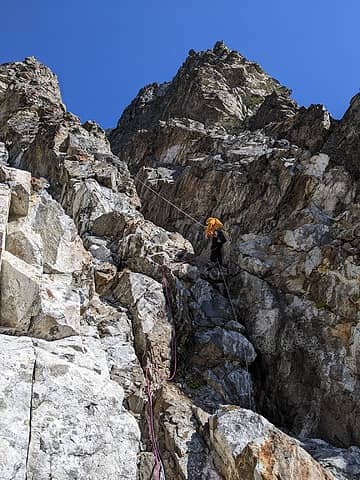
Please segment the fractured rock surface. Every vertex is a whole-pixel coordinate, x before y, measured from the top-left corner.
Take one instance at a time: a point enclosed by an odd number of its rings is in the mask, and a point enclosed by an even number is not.
[[[210,434],[210,441],[214,447],[215,461],[220,463],[220,470],[225,479],[233,480],[250,479],[260,479],[265,480],[275,478],[282,480],[294,478],[334,480],[333,474],[327,472],[300,447],[297,442],[278,430],[265,419],[254,412],[229,407],[222,409],[209,420]]]
[[[147,218],[167,229],[180,231],[193,245],[197,255],[209,256],[200,227],[175,208],[174,204],[204,225],[207,216],[217,216],[224,222],[229,241],[225,246],[226,276],[238,319],[245,326],[248,337],[258,354],[255,372],[256,398],[259,410],[278,425],[288,428],[297,435],[318,436],[343,447],[359,444],[359,420],[360,416],[358,364],[359,288],[359,242],[357,228],[360,219],[356,159],[359,155],[358,134],[358,95],[353,98],[348,111],[340,122],[334,121],[322,106],[299,107],[289,96],[289,91],[276,84],[264,74],[260,78],[249,73],[240,74],[246,63],[237,54],[217,45],[213,50],[191,54],[179,72],[169,84],[142,90],[120,119],[117,126],[109,135],[112,148],[136,175],[138,192],[143,203],[142,211]],[[197,87],[186,89],[190,101],[181,109],[172,107],[179,104],[185,93],[178,90],[179,79],[186,74],[187,85],[196,81],[199,86],[216,76],[218,81],[209,87],[213,98],[221,99],[218,112],[224,112],[230,102],[223,97],[224,90],[235,77],[243,102],[248,102],[251,95],[259,95],[253,107],[236,114],[237,122],[228,122],[223,113],[216,116],[198,114]],[[238,89],[227,90],[235,106],[238,96]],[[148,186],[172,203],[167,203],[154,194]]]
[[[56,76],[34,58],[0,66],[0,341],[1,345],[0,424],[0,477],[5,480],[150,479],[158,463],[168,479],[327,479],[354,480],[359,470],[359,333],[358,322],[360,222],[355,168],[357,106],[356,97],[348,114],[337,124],[321,105],[301,108],[290,98],[290,91],[266,74],[259,66],[218,42],[212,50],[191,53],[172,82],[143,88],[107,139],[104,131],[92,121],[83,124],[63,107]],[[201,226],[210,214],[223,218],[230,241],[226,245],[226,265],[222,272],[210,264]],[[148,190],[145,183],[199,221],[195,223]],[[294,436],[289,437],[254,410],[259,410]],[[342,144],[346,154],[342,160],[335,147]],[[153,450],[161,451],[155,463]]]

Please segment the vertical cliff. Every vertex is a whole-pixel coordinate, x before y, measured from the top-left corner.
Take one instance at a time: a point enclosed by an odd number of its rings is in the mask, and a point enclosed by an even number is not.
[[[0,476],[5,480],[142,479],[342,479],[354,480],[360,472],[360,458],[358,444],[357,413],[357,297],[358,293],[356,181],[348,167],[321,151],[341,129],[320,106],[302,110],[289,97],[290,92],[255,65],[220,42],[212,50],[191,54],[171,83],[146,87],[128,108],[108,141],[103,130],[93,122],[82,123],[64,108],[55,74],[33,58],[0,66],[0,300],[1,386]],[[208,263],[202,228],[147,189],[148,184],[202,223],[210,213],[224,218],[230,240],[227,244],[227,267],[222,271]],[[321,440],[308,439],[317,436],[339,445],[337,449]]]

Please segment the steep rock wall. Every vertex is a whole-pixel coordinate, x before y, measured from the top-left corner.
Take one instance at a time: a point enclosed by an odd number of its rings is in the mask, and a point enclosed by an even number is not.
[[[227,277],[238,314],[258,354],[256,373],[259,409],[278,424],[285,426],[300,435],[316,435],[343,446],[359,443],[359,379],[358,375],[359,283],[359,213],[356,160],[357,96],[341,122],[334,122],[322,106],[299,108],[286,91],[263,74],[267,87],[260,92],[258,78],[247,71],[241,74],[237,68],[237,54],[230,51],[224,60],[218,45],[213,50],[197,53],[197,67],[192,69],[192,54],[166,89],[174,98],[143,105],[140,101],[142,93],[133,103],[132,118],[126,111],[109,137],[113,149],[134,173],[145,216],[160,225],[180,232],[193,243],[197,255],[208,256],[201,227],[154,193],[151,188],[202,224],[208,216],[218,216],[224,223],[230,240],[227,244]],[[166,105],[179,103],[184,93],[175,88],[185,67],[187,75],[186,85],[196,81],[201,74],[200,84],[204,84],[214,76],[224,61],[223,80],[209,86],[208,94],[219,99],[230,78],[233,83],[229,93],[234,102],[247,102],[249,91],[260,93],[255,108],[248,110],[231,127],[221,118],[200,118],[197,113],[198,102],[191,89],[186,90],[193,108],[170,111]],[[229,102],[222,101],[218,111],[224,111]]]
[[[0,470],[3,479],[149,479],[159,464],[169,479],[230,479],[246,473],[246,479],[288,478],[289,469],[304,477],[308,474],[320,479],[351,478],[347,473],[351,458],[352,472],[357,468],[358,450],[336,452],[344,461],[344,467],[326,470],[302,450],[302,446],[276,429],[260,416],[239,406],[254,408],[253,385],[248,367],[256,358],[254,347],[244,335],[245,328],[233,314],[226,290],[201,259],[194,258],[191,244],[178,233],[166,231],[145,218],[139,210],[141,205],[126,164],[113,154],[102,130],[93,122],[82,123],[62,105],[56,77],[34,58],[0,67],[0,166],[1,304],[2,379],[0,390],[1,404],[5,413],[2,417]],[[209,144],[207,128],[199,127],[205,145],[220,144],[224,131],[221,121],[232,129],[254,114],[266,94],[283,89],[255,66],[219,43],[213,52],[208,52],[206,69],[201,67],[203,54],[194,54],[178,80],[178,92],[185,92],[181,85],[186,77],[186,69],[200,68],[200,73],[216,71],[209,81],[193,88],[200,100],[197,122],[212,116],[216,125]],[[147,426],[153,424],[161,456],[154,465],[151,428]],[[258,447],[251,435],[232,436],[234,432],[246,432],[253,423],[257,424]],[[248,72],[257,84],[255,89],[247,79],[244,88],[235,86],[238,74],[244,77]],[[207,94],[220,81],[222,93],[214,96]],[[228,415],[218,406],[233,403]],[[175,101],[170,109],[181,110],[183,103]],[[237,280],[236,287],[240,288],[248,279]],[[190,98],[184,114],[188,114],[192,102]],[[232,98],[232,88],[236,88],[237,101]],[[244,271],[240,269],[234,272],[234,279]],[[218,110],[221,98],[227,105]],[[244,312],[246,305],[239,305],[239,311]],[[288,461],[289,444],[293,454]],[[170,373],[176,380],[169,384]],[[200,245],[200,234],[194,245]],[[175,373],[175,351],[178,367]],[[225,457],[230,468],[224,468]],[[246,94],[245,104],[240,93]]]

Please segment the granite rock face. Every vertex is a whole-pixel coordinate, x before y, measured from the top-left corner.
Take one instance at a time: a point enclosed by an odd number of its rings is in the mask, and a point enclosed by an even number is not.
[[[75,477],[80,479],[121,478],[136,479],[137,460],[140,432],[135,420],[122,406],[123,390],[110,380],[105,354],[96,341],[89,339],[82,341],[75,337],[53,342],[35,341],[28,337],[16,338],[1,334],[1,374],[3,378],[1,390],[2,412],[2,434],[1,447],[4,454],[0,463],[1,479],[30,478],[34,479],[59,478],[70,479]]]
[[[219,463],[219,469],[224,478],[229,480],[254,479],[260,479],[264,480],[276,478],[282,480],[294,478],[334,480],[334,476],[327,472],[302,449],[297,442],[278,430],[264,418],[254,412],[229,407],[220,409],[218,413],[209,419],[210,441],[214,448],[215,464]]]
[[[322,107],[299,108],[291,98],[289,90],[267,75],[260,67],[218,42],[212,50],[191,53],[171,83],[146,87],[126,110],[108,142],[105,133],[95,122],[82,123],[63,106],[55,74],[33,58],[0,66],[0,329],[1,357],[0,408],[0,478],[9,479],[55,480],[148,479],[155,475],[174,480],[268,479],[307,478],[355,480],[358,466],[358,353],[357,303],[359,290],[357,188],[352,171],[324,147],[341,128]],[[226,244],[227,267],[221,270],[209,264],[201,225],[210,213],[224,218],[231,241]],[[193,222],[145,188],[148,184],[200,222]],[[257,410],[301,440],[288,436],[253,410]],[[338,449],[316,436],[342,446]]]
[[[288,91],[265,76],[266,88],[259,89],[259,80],[251,75],[242,76],[237,66],[239,57],[234,51],[222,56],[217,45],[213,50],[190,55],[172,82],[156,88],[162,93],[144,98],[144,89],[120,119],[117,126],[109,135],[112,148],[136,176],[137,189],[143,204],[142,211],[148,219],[166,228],[180,232],[191,242],[197,255],[206,259],[208,250],[199,225],[157,196],[154,191],[180,208],[201,224],[211,215],[223,220],[230,241],[225,246],[228,284],[238,320],[245,325],[247,335],[259,356],[253,373],[257,406],[270,420],[300,436],[320,437],[341,447],[359,444],[359,407],[358,346],[359,246],[356,232],[359,219],[358,175],[356,161],[360,152],[357,142],[358,131],[357,96],[352,99],[350,108],[341,121],[334,121],[323,106],[299,107],[291,98]],[[207,89],[209,95],[218,100],[236,71],[236,87],[242,90],[242,102],[248,102],[249,89],[259,94],[256,104],[231,122],[223,116],[199,115],[193,89],[187,88],[187,96],[193,101],[182,108],[172,109],[186,95],[178,89],[179,78],[186,71],[188,84],[202,85],[218,73],[217,61],[225,64],[221,77]],[[229,90],[235,105],[238,91],[234,88]],[[223,113],[229,102],[224,100],[217,110]]]
[[[31,195],[29,190],[26,202],[28,204],[27,215],[15,215],[11,206],[14,202],[18,205],[18,197],[10,198],[9,220],[7,224],[7,233],[5,245],[6,250],[3,254],[0,279],[1,289],[1,326],[12,328],[14,332],[51,340],[80,333],[81,312],[89,302],[92,294],[93,286],[91,257],[84,248],[74,224],[59,205],[45,191]],[[11,191],[16,190],[11,179],[8,183]],[[28,172],[10,169],[20,174]]]
[[[23,338],[33,347],[33,378],[28,395],[32,421],[28,426],[26,454],[18,453],[20,465],[29,478],[108,478],[132,478],[144,476],[152,468],[151,435],[147,426],[149,403],[145,387],[150,382],[150,395],[157,406],[157,393],[170,376],[199,375],[204,386],[207,378],[214,370],[212,382],[207,387],[206,408],[214,410],[220,401],[230,402],[234,380],[230,367],[238,361],[225,361],[220,355],[215,365],[203,373],[196,363],[201,354],[193,358],[188,353],[197,332],[192,323],[193,312],[199,311],[206,321],[206,296],[195,286],[201,281],[199,268],[184,261],[184,256],[193,257],[193,247],[180,234],[167,231],[146,220],[139,211],[140,202],[126,165],[113,154],[102,130],[91,121],[81,125],[76,117],[65,111],[60,99],[56,79],[50,71],[32,58],[27,61],[1,66],[3,118],[0,125],[4,164],[1,171],[2,268],[1,273],[1,330],[4,336]],[[208,282],[208,302],[215,297],[221,302],[221,312],[217,314],[217,324],[206,325],[209,335],[218,324],[229,323],[230,302]],[[252,398],[252,385],[249,373],[245,371],[236,381],[237,388],[247,388],[247,398]],[[249,364],[256,358],[253,348],[241,334],[237,334],[249,351]],[[92,365],[89,354],[103,359],[102,366]],[[178,368],[177,349],[188,359]],[[86,433],[87,415],[97,416]],[[37,403],[48,405],[38,418]],[[13,467],[10,461],[3,464],[4,472]],[[72,390],[62,390],[66,382],[71,382]],[[106,416],[113,417],[113,424],[107,427]],[[187,390],[196,391],[198,386],[191,384]],[[239,397],[238,402],[246,406],[248,402]],[[37,374],[44,384],[36,385]],[[177,335],[175,325],[178,321],[181,326]],[[229,376],[220,376],[223,367]],[[73,430],[73,438],[68,437],[68,429]],[[128,453],[128,462],[124,462],[124,452]],[[64,405],[62,410],[58,402],[61,397]],[[88,404],[80,409],[85,397]],[[54,417],[59,409],[58,422]]]

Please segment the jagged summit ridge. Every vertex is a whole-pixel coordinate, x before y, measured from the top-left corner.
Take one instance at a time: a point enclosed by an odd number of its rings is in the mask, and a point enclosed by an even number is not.
[[[138,138],[140,143],[156,128],[160,137],[164,134],[164,126],[176,123],[198,122],[199,126],[211,135],[210,130],[216,131],[221,135],[235,135],[246,130],[262,130],[270,136],[277,139],[286,139],[298,146],[307,148],[314,153],[319,152],[336,123],[322,105],[313,105],[308,108],[300,107],[291,97],[291,91],[265,73],[258,64],[249,61],[236,51],[230,49],[222,42],[217,42],[213,49],[197,52],[192,50],[172,81],[162,84],[152,84],[143,88],[133,102],[126,108],[115,129],[109,132],[109,138],[113,151],[128,163],[132,169],[132,147],[134,138]],[[157,135],[152,135],[152,148],[156,153]]]
[[[244,120],[255,112],[266,96],[274,92],[290,93],[287,89],[266,74],[256,63],[248,61],[237,52],[226,47],[224,43],[218,41],[213,49],[199,52],[191,51],[172,81],[162,84],[152,84],[142,89],[136,98],[125,111],[118,124],[118,128],[111,134],[111,141],[116,151],[117,137],[122,130],[138,130],[147,127],[148,123],[154,124],[159,121],[171,118],[189,118],[207,125],[216,124],[231,127],[239,127]]]

